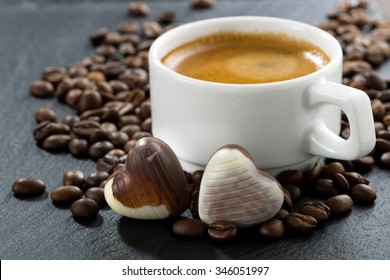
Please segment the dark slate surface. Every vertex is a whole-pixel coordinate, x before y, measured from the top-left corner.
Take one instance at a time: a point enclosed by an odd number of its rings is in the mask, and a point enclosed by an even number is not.
[[[29,82],[39,78],[42,67],[53,65],[65,65],[94,52],[86,39],[90,32],[101,26],[115,27],[117,23],[128,18],[126,11],[127,1],[53,1],[1,0],[0,5],[0,130],[1,135],[0,154],[0,259],[7,259],[390,259],[390,188],[389,184],[390,172],[376,168],[368,175],[379,197],[373,207],[355,207],[349,215],[329,222],[327,226],[306,237],[287,238],[277,242],[263,242],[251,233],[245,232],[232,244],[216,244],[207,239],[201,240],[181,240],[171,234],[171,221],[139,221],[121,217],[108,209],[101,210],[95,223],[84,225],[74,222],[69,210],[53,207],[48,194],[61,183],[63,173],[72,168],[79,167],[88,175],[94,170],[94,162],[86,160],[81,161],[64,154],[57,155],[49,154],[36,146],[31,134],[34,127],[33,113],[40,106],[52,106],[61,118],[70,110],[53,99],[43,100],[35,99],[28,94]],[[299,20],[310,23],[322,22],[326,13],[335,9],[337,0],[321,1],[260,0],[242,1],[218,0],[218,5],[210,10],[194,11],[188,5],[188,1],[148,1],[152,10],[150,17],[154,19],[159,10],[172,9],[177,11],[178,21],[186,22],[212,17],[238,15],[257,15],[276,16]],[[17,177],[34,176],[43,180],[48,185],[45,194],[37,199],[16,199],[11,192],[11,184]],[[371,5],[372,12],[379,11],[378,6]],[[385,75],[390,72],[388,65],[383,71]]]

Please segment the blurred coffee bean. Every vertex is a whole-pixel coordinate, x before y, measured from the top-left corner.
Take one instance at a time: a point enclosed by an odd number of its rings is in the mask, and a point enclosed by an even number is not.
[[[216,1],[214,0],[190,0],[190,3],[193,8],[209,8],[215,5]]]
[[[375,159],[371,156],[366,156],[357,160],[353,161],[354,169],[355,167],[356,171],[363,173],[367,172],[372,169],[373,166],[375,162]]]
[[[165,10],[159,13],[157,18],[159,22],[166,24],[173,22],[176,16],[175,12],[171,10]]]
[[[53,93],[54,89],[53,85],[50,82],[42,80],[39,80],[32,82],[29,89],[31,94],[32,95],[36,97],[45,98],[49,96],[49,95]]]
[[[95,121],[86,120],[82,120],[76,123],[75,123],[72,129],[73,133],[75,133],[78,137],[85,138],[89,138],[92,133],[100,129],[100,125],[99,123]]]
[[[133,1],[129,3],[128,8],[128,13],[133,16],[143,17],[148,15],[150,13],[150,9],[148,5],[144,2],[140,1]]]
[[[143,34],[148,38],[156,38],[160,35],[162,34],[162,29],[160,25],[157,22],[153,21],[147,21],[143,23],[142,28]]]
[[[120,33],[135,33],[139,30],[139,26],[138,22],[134,21],[124,21],[117,24],[117,31]]]
[[[42,77],[44,81],[45,80],[53,84],[57,84],[65,78],[67,77],[66,69],[64,67],[52,66],[51,67],[47,67],[43,69],[42,73]]]
[[[56,119],[56,113],[50,108],[46,107],[42,107],[40,108],[39,108],[35,111],[34,116],[37,123],[42,123],[40,122],[47,121],[54,122]]]
[[[44,140],[42,146],[45,150],[52,151],[68,150],[68,145],[71,139],[71,138],[69,135],[65,134],[54,134],[56,135],[51,135]]]
[[[90,34],[89,38],[91,42],[94,46],[100,45],[103,41],[105,37],[105,36],[110,30],[106,27],[102,27],[94,31]]]

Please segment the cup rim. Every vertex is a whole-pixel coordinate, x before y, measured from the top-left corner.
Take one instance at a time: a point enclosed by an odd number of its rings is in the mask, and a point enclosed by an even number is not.
[[[220,87],[222,86],[232,88],[242,88],[278,86],[288,86],[291,84],[320,76],[325,72],[337,67],[338,60],[342,60],[342,49],[338,41],[329,33],[313,25],[298,21],[284,18],[261,16],[231,16],[227,17],[222,17],[200,20],[184,24],[168,31],[159,36],[152,44],[149,50],[149,64],[154,63],[160,70],[167,71],[177,79],[181,80],[188,83],[195,83],[198,85],[202,85],[210,87]],[[176,72],[162,63],[158,55],[158,50],[167,36],[171,36],[172,33],[176,33],[186,29],[218,22],[235,21],[259,21],[257,20],[273,22],[280,22],[305,28],[310,29],[318,33],[333,45],[336,51],[334,55],[325,66],[309,74],[291,79],[273,82],[260,83],[240,84],[213,82],[192,78]],[[195,37],[186,42],[197,39]],[[206,34],[201,36],[208,36]]]

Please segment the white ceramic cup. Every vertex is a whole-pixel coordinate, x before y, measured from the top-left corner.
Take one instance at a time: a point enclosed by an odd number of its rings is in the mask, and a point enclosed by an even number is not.
[[[220,147],[226,144],[238,144],[250,152],[259,168],[273,175],[287,169],[300,169],[304,171],[311,167],[320,156],[344,160],[353,160],[364,156],[374,149],[375,141],[374,123],[369,99],[363,91],[340,84],[342,77],[342,50],[337,40],[327,33],[313,26],[296,21],[267,17],[250,17],[242,16],[210,19],[186,24],[171,30],[160,36],[152,45],[149,54],[150,86],[152,109],[152,132],[154,136],[163,140],[171,147],[178,157],[184,169],[189,172],[204,168],[212,154]],[[310,74],[289,80],[258,84],[237,84],[217,83],[194,79],[180,74],[162,64],[161,58],[175,48],[185,43],[216,32],[268,32],[283,33],[299,39],[305,40],[319,47],[330,57],[330,62],[322,68]],[[346,140],[339,137],[341,110],[345,111],[350,123],[350,137]]]

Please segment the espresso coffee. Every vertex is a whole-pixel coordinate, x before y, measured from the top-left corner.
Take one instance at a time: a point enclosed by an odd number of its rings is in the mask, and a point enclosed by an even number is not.
[[[182,45],[176,48],[163,57],[161,61],[168,67],[181,74],[193,78],[213,82],[237,84],[250,84],[274,82],[287,80],[306,75],[314,72],[328,63],[330,59],[323,51],[314,45],[308,42],[294,38],[284,34],[270,33],[217,33],[202,37]]]

